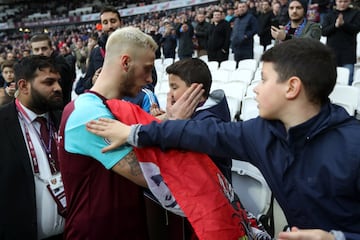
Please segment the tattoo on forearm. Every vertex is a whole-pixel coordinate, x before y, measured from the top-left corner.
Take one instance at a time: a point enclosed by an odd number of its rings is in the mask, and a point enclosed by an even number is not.
[[[132,150],[130,153],[125,156],[122,160],[117,163],[117,164],[119,168],[123,168],[127,167],[127,164],[130,168],[130,171],[131,175],[136,176],[141,175],[142,173],[139,163],[134,152]]]

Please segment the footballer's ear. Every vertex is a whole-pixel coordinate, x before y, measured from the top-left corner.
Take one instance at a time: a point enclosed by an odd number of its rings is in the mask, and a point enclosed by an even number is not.
[[[131,60],[131,57],[127,54],[125,54],[121,56],[121,66],[124,70],[125,71],[127,72],[129,68]]]

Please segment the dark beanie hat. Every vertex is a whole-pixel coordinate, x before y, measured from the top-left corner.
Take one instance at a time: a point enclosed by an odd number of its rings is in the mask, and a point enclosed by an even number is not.
[[[300,3],[304,9],[305,14],[306,13],[308,8],[308,1],[306,0],[290,0],[288,5],[290,5],[291,2],[296,1]]]

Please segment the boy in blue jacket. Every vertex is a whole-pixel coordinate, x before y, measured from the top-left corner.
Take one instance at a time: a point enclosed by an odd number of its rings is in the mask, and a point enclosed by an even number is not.
[[[219,122],[209,119],[199,121],[189,120],[166,121],[162,123],[152,123],[148,125],[135,125],[131,127],[124,125],[119,122],[105,120],[89,123],[88,127],[94,132],[110,139],[112,143],[107,150],[127,142],[137,146],[158,146],[162,149],[176,148],[193,150],[221,157],[230,157],[250,162],[259,168],[284,212],[288,222],[291,227],[291,232],[280,232],[278,239],[316,239],[331,240],[346,239],[351,240],[360,239],[360,147],[360,124],[341,107],[330,103],[328,96],[332,91],[336,82],[336,60],[331,50],[317,40],[309,39],[292,39],[267,50],[263,56],[262,80],[254,90],[259,110],[259,117],[245,122]],[[201,86],[192,86],[188,93],[189,99],[201,93]]]
[[[188,58],[176,62],[166,68],[166,71],[169,77],[169,89],[167,105],[167,113],[161,115],[157,115],[162,112],[156,106],[152,110],[151,114],[162,120],[171,119],[181,119],[190,118],[194,120],[199,120],[211,118],[219,122],[223,121],[228,122],[231,120],[228,104],[223,90],[216,90],[210,93],[212,82],[211,72],[205,62],[197,58]],[[185,115],[184,112],[175,114],[171,111],[173,106],[193,83],[197,83],[201,84],[204,91],[200,99],[200,102],[195,106],[195,110],[191,111],[192,114]],[[224,157],[210,156],[213,161],[231,184],[231,171],[232,161],[230,157]]]

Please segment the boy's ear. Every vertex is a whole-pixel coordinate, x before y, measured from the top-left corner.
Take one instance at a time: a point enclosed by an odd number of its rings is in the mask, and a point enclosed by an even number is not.
[[[293,76],[294,77],[290,77],[287,82],[288,85],[287,86],[286,98],[290,100],[290,99],[294,99],[299,96],[300,93],[302,89],[302,83],[299,77]]]

